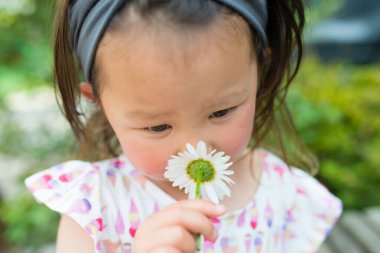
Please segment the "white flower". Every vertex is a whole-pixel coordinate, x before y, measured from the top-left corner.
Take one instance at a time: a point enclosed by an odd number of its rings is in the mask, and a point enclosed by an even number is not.
[[[196,194],[197,184],[197,179],[198,177],[199,192],[202,198],[207,198],[216,203],[223,199],[225,195],[230,196],[231,192],[226,183],[231,184],[235,183],[227,176],[233,174],[233,171],[227,169],[232,165],[232,162],[227,163],[230,157],[224,155],[224,152],[217,152],[214,149],[211,153],[207,154],[206,144],[201,140],[197,145],[196,149],[190,144],[186,144],[187,151],[181,152],[176,155],[171,156],[171,158],[168,162],[164,176],[171,181],[173,186],[177,186],[181,189],[185,188],[185,193],[188,194],[190,199],[197,198]]]

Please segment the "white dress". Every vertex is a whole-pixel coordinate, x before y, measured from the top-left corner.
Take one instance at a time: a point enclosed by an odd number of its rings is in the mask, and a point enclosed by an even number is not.
[[[147,217],[175,201],[132,166],[124,155],[113,159],[92,163],[81,161],[69,161],[40,172],[26,179],[26,184],[29,190],[39,202],[43,203],[53,210],[71,217],[93,238],[95,252],[112,253],[123,253],[132,252],[135,233],[139,226]],[[328,234],[342,212],[342,203],[315,179],[303,171],[293,168],[289,169],[283,161],[265,150],[261,150],[260,154],[263,158],[263,169],[258,189],[253,199],[243,208],[211,220],[218,231],[219,237],[215,242],[204,241],[202,252],[226,252],[279,253],[316,252],[321,244]]]

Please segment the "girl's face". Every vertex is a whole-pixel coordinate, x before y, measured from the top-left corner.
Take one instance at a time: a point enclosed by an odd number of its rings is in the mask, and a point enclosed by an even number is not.
[[[232,161],[238,161],[246,150],[251,135],[255,110],[255,102],[257,83],[257,63],[253,60],[249,37],[249,27],[240,19],[232,23],[221,19],[205,28],[195,28],[191,31],[175,31],[162,27],[135,26],[125,31],[112,32],[105,35],[99,48],[97,58],[99,63],[101,88],[100,97],[102,107],[121,144],[123,151],[134,166],[153,180],[164,180],[163,174],[170,156],[184,150],[186,142],[195,145],[202,139],[208,146],[209,151],[215,149],[223,151],[230,155]]]

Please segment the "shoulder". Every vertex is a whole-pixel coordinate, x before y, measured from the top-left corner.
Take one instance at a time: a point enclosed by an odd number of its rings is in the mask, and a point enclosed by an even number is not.
[[[342,212],[342,202],[336,197],[320,182],[315,178],[303,170],[289,166],[278,157],[268,152],[264,151],[263,180],[263,184],[268,186],[272,195],[277,195],[276,199],[284,213],[283,218],[283,229],[291,239],[286,241],[287,249],[291,249],[292,252],[310,252],[315,251],[326,237],[338,219]]]
[[[51,209],[70,218],[92,237],[96,239],[100,234],[105,226],[106,222],[104,212],[114,212],[118,201],[122,198],[127,199],[129,193],[125,186],[128,182],[129,175],[134,169],[127,159],[122,157],[118,157],[112,159],[95,162],[88,162],[75,160],[62,163],[45,170],[39,172],[29,177],[25,180],[25,184],[37,201],[44,204]],[[68,219],[63,219],[63,224]],[[119,190],[121,187],[123,191]]]
[[[288,195],[287,200],[290,204],[295,204],[293,202],[310,200],[314,201],[318,199],[325,200],[327,204],[333,204],[326,200],[329,200],[340,206],[340,200],[335,197],[324,185],[311,175],[304,170],[290,166],[277,156],[276,155],[265,150],[262,150],[260,154],[263,157],[262,168],[261,184],[265,186],[266,185],[270,188],[278,189]],[[289,196],[289,192],[293,192],[291,198]]]
[[[323,185],[304,171],[297,169],[293,169],[292,174],[296,189],[296,196],[290,210],[293,219],[289,224],[289,229],[291,229],[294,236],[304,240],[288,242],[295,251],[316,251],[328,235],[340,216],[343,209],[341,201],[335,196]]]
[[[122,177],[131,173],[134,169],[127,159],[122,157],[118,157],[112,159],[94,162],[89,162],[77,160],[73,160],[62,163],[45,170],[39,172],[25,179],[25,183],[29,191],[38,198],[42,200],[53,191],[55,192],[55,197],[59,197],[61,193],[66,193],[72,189],[79,188],[79,190],[88,195],[92,195],[92,188],[86,186],[95,185],[100,181],[103,183],[110,181],[111,182],[116,178]]]
[[[25,183],[28,189],[34,196],[37,200],[44,203],[62,200],[63,197],[72,198],[79,196],[86,198],[94,197],[99,191],[100,183],[104,186],[114,183],[115,180],[121,178],[131,170],[132,170],[131,166],[127,166],[127,159],[114,158],[112,159],[95,162],[90,162],[75,160],[65,162],[54,166],[46,170],[41,171],[25,179]]]

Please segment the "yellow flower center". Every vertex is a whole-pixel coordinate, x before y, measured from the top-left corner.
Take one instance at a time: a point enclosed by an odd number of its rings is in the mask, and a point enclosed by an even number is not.
[[[196,182],[197,182],[198,171],[201,175],[200,182],[203,183],[210,182],[214,180],[216,171],[212,163],[208,161],[201,158],[200,159],[194,160],[189,163],[186,168],[186,172],[189,177]]]

